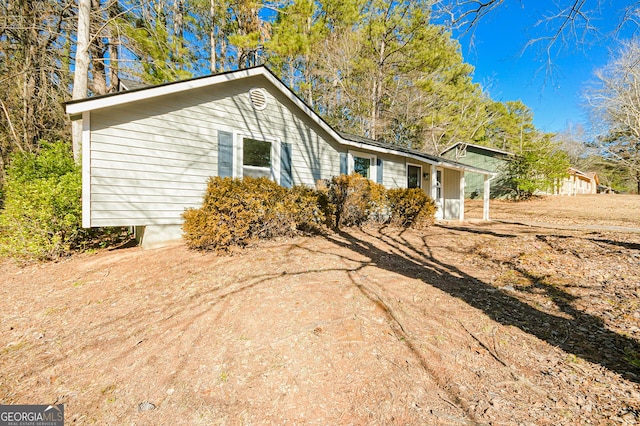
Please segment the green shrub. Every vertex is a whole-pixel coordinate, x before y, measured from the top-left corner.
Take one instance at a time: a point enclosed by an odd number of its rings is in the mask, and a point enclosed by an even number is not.
[[[331,212],[334,218],[334,225],[337,229],[341,226],[359,226],[367,222],[376,221],[384,221],[388,206],[385,193],[385,187],[357,174],[350,175],[340,175],[333,178],[330,182],[327,189],[327,195],[331,208]]]
[[[82,244],[88,234],[81,226],[81,171],[75,164],[68,145],[62,142],[52,143],[43,142],[39,153],[18,153],[12,156],[7,172],[7,176],[4,188],[4,208],[0,214],[0,255],[18,258],[31,259],[52,259],[68,254]]]
[[[302,231],[315,231],[324,221],[324,213],[319,207],[318,194],[314,190],[302,187],[295,187],[289,190],[266,178],[251,178],[237,179],[214,177],[209,179],[202,207],[198,209],[187,209],[184,214],[183,234],[188,246],[192,248],[225,251],[234,246],[244,246],[252,240],[295,235]]]
[[[413,188],[409,189],[404,188],[400,189],[392,189],[387,191],[387,196],[389,201],[391,212],[391,222],[396,225],[404,227],[410,227],[421,228],[433,224],[436,211],[436,206],[434,201],[421,188]]]

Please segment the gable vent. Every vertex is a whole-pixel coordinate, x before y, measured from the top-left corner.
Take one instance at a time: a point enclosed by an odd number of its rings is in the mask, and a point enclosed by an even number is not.
[[[251,102],[253,106],[256,110],[264,110],[267,105],[267,98],[266,94],[264,90],[259,88],[254,88],[249,91]]]

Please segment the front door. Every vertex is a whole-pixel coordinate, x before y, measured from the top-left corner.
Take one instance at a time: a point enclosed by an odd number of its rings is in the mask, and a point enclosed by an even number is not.
[[[421,166],[419,166],[408,164],[407,167],[407,188],[421,188],[421,180],[422,170]]]
[[[436,201],[437,209],[435,219],[444,219],[444,206],[443,189],[442,180],[443,172],[439,167],[436,171]]]

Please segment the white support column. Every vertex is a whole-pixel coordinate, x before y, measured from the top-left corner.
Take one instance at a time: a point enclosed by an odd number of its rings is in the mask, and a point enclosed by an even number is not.
[[[488,221],[490,220],[489,214],[490,194],[490,178],[488,175],[484,175],[484,180],[483,203],[483,220]]]
[[[465,211],[465,172],[461,170],[460,173],[460,189],[459,187],[460,195],[460,204],[459,219],[460,221],[464,221],[465,214],[464,209]]]

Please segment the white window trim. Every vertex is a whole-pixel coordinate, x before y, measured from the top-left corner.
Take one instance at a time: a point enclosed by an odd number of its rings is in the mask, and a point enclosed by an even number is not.
[[[271,179],[276,183],[280,184],[281,161],[280,157],[281,153],[281,139],[273,136],[242,131],[234,131],[234,153],[237,160],[238,168],[234,167],[233,173],[233,177],[243,177],[242,171],[244,167],[259,169],[264,169],[264,168],[253,166],[245,166],[243,163],[243,139],[248,138],[271,143]]]
[[[377,181],[377,155],[370,153],[358,151],[354,151],[350,150],[348,153],[348,174],[351,174],[355,172],[355,166],[354,157],[367,158],[371,159],[370,175],[369,179],[375,182]]]
[[[423,187],[423,180],[422,173],[423,168],[422,165],[414,163],[407,162],[406,165],[406,171],[405,176],[407,189],[408,187],[408,174],[409,166],[417,167],[420,169],[419,178],[418,176],[419,188],[422,189]]]
[[[444,200],[444,169],[440,167],[436,168],[436,183],[435,181],[436,189],[436,201],[440,202]],[[438,172],[440,175],[440,180],[437,179]]]

